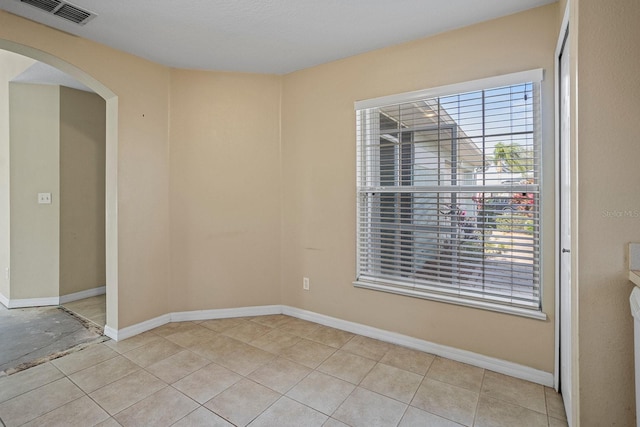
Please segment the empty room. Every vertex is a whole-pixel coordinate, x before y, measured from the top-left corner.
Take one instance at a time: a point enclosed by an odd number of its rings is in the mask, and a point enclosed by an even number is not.
[[[0,373],[0,419],[3,425],[81,426],[636,426],[634,351],[635,282],[640,279],[640,198],[630,190],[640,181],[638,132],[640,5],[632,0],[403,1],[297,2],[222,1],[144,2],[76,0],[0,0],[0,319],[53,310],[78,321],[81,340]],[[0,335],[1,348],[32,339],[26,321],[24,333]],[[56,320],[42,320],[50,339]]]

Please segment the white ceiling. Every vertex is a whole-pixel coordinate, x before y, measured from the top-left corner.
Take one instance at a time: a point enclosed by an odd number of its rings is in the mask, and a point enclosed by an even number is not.
[[[37,84],[43,84],[65,86],[89,92],[93,92],[93,90],[84,85],[65,73],[55,68],[40,62],[36,62],[20,74],[11,80],[13,82]]]
[[[179,0],[71,0],[72,4],[99,15],[84,26],[74,24],[16,0],[0,0],[0,9],[168,66],[182,68],[283,74],[380,48],[401,43],[554,2],[555,0]]]

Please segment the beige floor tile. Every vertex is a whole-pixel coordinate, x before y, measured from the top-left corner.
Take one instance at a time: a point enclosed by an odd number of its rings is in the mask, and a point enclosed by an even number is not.
[[[137,364],[122,356],[118,356],[70,375],[69,378],[86,393],[90,393],[100,388],[136,371],[141,369]]]
[[[481,389],[484,373],[484,369],[436,356],[425,377],[435,380],[471,390],[477,392]]]
[[[252,321],[273,328],[277,328],[294,319],[293,317],[288,316],[280,314],[274,315],[257,316],[250,319]]]
[[[324,326],[320,326],[304,338],[326,345],[337,348],[341,347],[356,335],[349,332],[344,331]]]
[[[226,330],[234,327],[241,323],[243,319],[237,318],[224,318],[220,319],[207,320],[200,323],[200,327],[201,326],[208,328],[217,332],[223,332]]]
[[[204,340],[189,347],[190,350],[199,355],[209,360],[223,360],[231,355],[236,351],[243,348],[246,344],[232,338],[221,335],[217,335],[213,338]]]
[[[0,378],[0,403],[64,377],[64,374],[52,364],[48,362],[11,375]]]
[[[336,351],[336,349],[310,340],[303,339],[291,347],[290,347],[282,351],[281,356],[308,367],[314,369],[317,367]]]
[[[410,405],[426,411],[467,426],[472,424],[479,396],[479,393],[460,387],[426,378],[418,389],[414,398]]]
[[[184,350],[146,367],[147,371],[169,384],[171,384],[194,372],[210,363],[208,360],[188,350]]]
[[[174,387],[188,396],[201,404],[206,402],[242,379],[241,376],[225,368],[214,363],[212,363],[204,367],[187,376],[173,384]]]
[[[127,339],[119,341],[110,340],[105,342],[104,345],[120,353],[125,353],[152,342],[161,340],[161,337],[151,332],[148,331],[143,333]]]
[[[547,414],[545,400],[544,386],[490,371],[486,371],[482,387],[482,395],[501,400],[521,406],[545,414]]]
[[[74,352],[60,358],[51,361],[57,368],[61,370],[64,374],[69,375],[73,373],[87,368],[112,358],[118,356],[118,353],[101,343],[91,345],[79,351]]]
[[[308,336],[310,334],[320,327],[321,325],[301,319],[294,318],[278,328],[280,330],[284,332],[302,337]]]
[[[204,327],[200,327],[197,329],[192,329],[187,331],[179,332],[166,336],[165,339],[186,348],[191,348],[206,340],[214,339],[219,334],[212,330]]]
[[[284,332],[278,329],[274,329],[268,333],[252,341],[251,345],[275,354],[281,354],[283,351],[301,341],[301,337]]]
[[[271,427],[275,426],[282,427],[321,427],[329,417],[306,406],[287,398],[283,396],[277,402],[272,405],[252,422],[250,424],[251,427]]]
[[[275,359],[278,356],[247,344],[242,343],[234,352],[222,358],[214,359],[219,364],[241,375],[245,376]]]
[[[433,427],[459,427],[462,425],[454,422],[414,407],[410,406],[405,413],[398,427],[426,427],[424,426]]]
[[[323,427],[349,427],[348,425],[341,422],[335,419],[331,418],[329,418],[323,425]]]
[[[192,322],[186,321],[184,322],[172,322],[168,323],[153,329],[149,332],[152,332],[159,336],[166,337],[173,334],[195,330],[202,328],[203,327]]]
[[[8,400],[0,405],[0,417],[7,427],[18,426],[37,418],[68,403],[81,397],[85,394],[67,378],[62,378]]]
[[[479,401],[477,414],[475,424],[476,427],[511,427],[516,426],[539,427],[543,427],[548,425],[548,421],[547,416],[538,412],[516,405],[484,396],[482,396]]]
[[[271,389],[284,394],[309,374],[312,371],[308,368],[283,358],[276,358],[275,360],[259,368],[248,375],[248,378]]]
[[[111,415],[113,415],[132,405],[167,386],[168,385],[142,369],[141,370],[124,377],[91,393],[89,396]]]
[[[335,412],[332,417],[354,427],[396,426],[402,417],[407,407],[405,404],[378,394],[358,387]]]
[[[206,407],[237,426],[245,426],[277,400],[282,395],[272,390],[247,379],[243,379],[234,385],[218,395],[205,404]]]
[[[377,361],[380,361],[391,347],[391,345],[381,341],[358,335],[356,335],[340,349]]]
[[[200,407],[189,414],[173,425],[172,427],[204,427],[202,426],[211,427],[233,427],[233,425],[204,407]]]
[[[557,419],[552,417],[548,417],[548,419],[549,427],[568,427],[568,423],[567,420]]]
[[[359,386],[405,403],[410,403],[422,381],[423,376],[384,364],[378,363],[367,375],[361,382]]]
[[[109,419],[109,415],[93,401],[88,396],[84,396],[58,408],[24,425],[26,427],[38,427],[42,426],[53,427],[76,427],[91,426],[100,423]]]
[[[98,296],[87,298],[80,300],[70,302],[63,304],[63,307],[83,317],[88,318],[95,317],[96,313],[105,313],[106,309],[106,297],[104,294]]]
[[[158,427],[171,425],[196,409],[199,405],[191,399],[171,387],[166,387],[121,412],[114,417],[123,427],[134,426],[153,426]]]
[[[545,395],[547,411],[548,415],[557,419],[566,420],[566,414],[562,397],[561,395],[551,388],[545,386]]]
[[[163,338],[160,340],[151,342],[128,352],[123,355],[135,363],[143,367],[147,367],[183,350],[183,348],[172,342]]]
[[[429,368],[435,358],[433,355],[419,351],[395,345],[392,346],[381,360],[382,363],[421,375],[425,375]]]
[[[105,308],[104,306],[100,307],[89,307],[79,310],[70,310],[75,314],[85,319],[92,321],[100,326],[104,326],[105,322],[103,321],[106,319]]]
[[[111,417],[106,420],[100,423],[95,425],[94,427],[121,427],[121,425],[112,417]]]
[[[376,362],[370,359],[340,350],[338,350],[317,368],[320,371],[357,385],[368,374],[371,369],[375,366]]]
[[[273,328],[254,322],[244,320],[236,326],[232,328],[225,330],[222,334],[246,343],[248,343],[257,338],[264,335],[272,330]]]
[[[355,389],[355,385],[350,383],[317,371],[314,371],[287,393],[287,396],[297,401],[330,416]]]
[[[106,324],[106,315],[97,315],[99,316],[94,316],[89,318],[89,320],[93,322],[99,326],[99,327],[104,328]]]

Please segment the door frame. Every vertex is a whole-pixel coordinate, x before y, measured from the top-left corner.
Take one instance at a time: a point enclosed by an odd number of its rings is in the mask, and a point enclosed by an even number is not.
[[[560,387],[561,369],[560,351],[561,347],[561,317],[567,316],[571,325],[571,330],[574,331],[573,312],[561,313],[561,259],[562,255],[561,216],[561,147],[561,137],[560,82],[560,54],[571,54],[563,51],[565,43],[569,36],[570,10],[570,3],[567,2],[557,42],[554,59],[555,69],[554,75],[555,97],[555,175],[556,194],[555,199],[555,230],[556,234],[555,279],[555,359],[554,388],[558,391]],[[573,388],[575,379],[572,374],[573,366],[573,358],[568,369]],[[566,413],[569,426],[573,426],[573,413]],[[575,405],[575,396],[571,393],[570,409]],[[569,341],[573,342],[573,337],[569,337]],[[570,311],[576,309],[572,305]]]
[[[88,87],[105,100],[106,108],[105,153],[105,241],[106,251],[105,255],[106,279],[105,287],[106,297],[106,321],[104,327],[106,335],[112,338],[118,329],[118,186],[118,111],[119,105],[118,96],[109,88],[89,74],[53,54],[25,45],[0,38],[0,49],[26,56],[54,67],[70,75]]]

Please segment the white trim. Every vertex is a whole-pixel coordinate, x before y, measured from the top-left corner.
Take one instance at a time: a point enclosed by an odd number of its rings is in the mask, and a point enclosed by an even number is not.
[[[66,303],[94,296],[105,294],[106,290],[106,286],[103,286],[58,297],[31,298],[23,299],[10,299],[0,293],[0,303],[9,309],[45,306],[55,306]]]
[[[102,295],[106,293],[106,286],[98,287],[81,291],[75,293],[64,295],[59,297],[59,303],[62,304],[87,298]]]
[[[282,314],[282,306],[278,305],[273,305],[269,306],[260,306],[220,309],[203,310],[169,313],[131,326],[116,330],[106,325],[103,333],[116,341],[123,340],[147,331],[171,322],[191,321],[253,316],[276,314]]]
[[[536,309],[530,309],[483,301],[470,298],[466,298],[460,295],[449,295],[420,290],[420,291],[388,285],[363,281],[353,281],[355,287],[391,293],[406,296],[430,300],[457,305],[502,313],[546,321],[547,317],[546,313]]]
[[[0,293],[0,303],[6,307],[7,308],[9,308],[9,301],[10,301],[7,297]]]
[[[104,334],[113,340],[118,341],[126,339],[150,330],[164,325],[171,322],[171,314],[165,314],[160,316],[117,330],[105,325]]]
[[[414,349],[493,371],[525,380],[551,387],[553,383],[553,374],[522,365],[464,350],[438,344],[397,333],[376,328],[288,306],[283,306],[283,314],[310,321],[327,326]]]
[[[203,310],[183,312],[177,312],[171,313],[171,322],[205,320],[240,317],[282,314],[282,306],[278,305],[271,305],[269,306],[257,306],[236,308]]]
[[[205,320],[275,314],[283,314],[376,339],[422,351],[525,380],[551,387],[554,380],[553,374],[518,364],[468,351],[438,344],[397,333],[296,308],[284,305],[261,306],[178,312],[168,314],[118,330],[105,326],[104,334],[117,341],[125,339],[171,322],[195,320]]]
[[[60,297],[46,297],[42,298],[18,299],[6,299],[7,304],[2,303],[9,309],[18,308],[36,307],[45,306],[55,306],[59,305]]]
[[[354,109],[358,110],[393,105],[460,93],[463,93],[492,88],[530,82],[541,82],[544,77],[544,69],[536,69],[464,82],[432,88],[396,94],[354,102]]]

